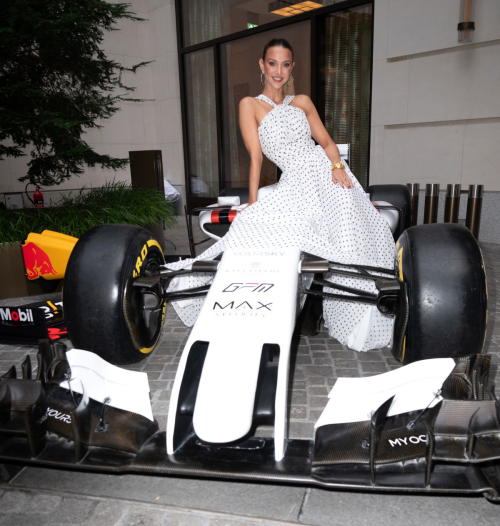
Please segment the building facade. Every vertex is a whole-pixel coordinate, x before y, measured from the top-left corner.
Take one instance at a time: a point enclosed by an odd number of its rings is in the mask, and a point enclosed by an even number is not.
[[[485,192],[480,240],[500,243],[500,232],[496,225],[500,222],[500,150],[497,145],[500,135],[500,2],[496,0],[477,0],[474,14],[475,29],[472,43],[462,44],[457,43],[457,26],[460,14],[460,0],[378,0],[359,2],[331,0],[322,4],[340,10],[364,9],[372,18],[373,42],[371,62],[371,112],[367,113],[369,121],[367,142],[360,147],[369,160],[366,166],[368,184],[416,182],[424,188],[426,183],[440,183],[444,192],[447,183],[461,183],[463,192],[471,184],[484,184]],[[104,128],[88,132],[86,139],[97,151],[119,157],[128,157],[130,151],[159,149],[162,153],[164,177],[181,191],[183,203],[190,199],[190,158],[189,111],[189,72],[185,62],[179,68],[179,50],[184,46],[177,33],[183,22],[176,17],[176,5],[181,7],[185,18],[189,13],[188,4],[197,4],[195,0],[131,0],[131,7],[144,21],[122,21],[120,30],[107,35],[104,47],[110,57],[127,66],[143,61],[154,61],[134,74],[126,74],[125,82],[136,87],[135,96],[148,100],[141,103],[123,103],[119,112],[103,124]],[[244,38],[251,35],[250,18],[263,31],[268,24],[278,23],[263,15],[255,20],[247,14],[259,9],[258,4],[269,4],[260,0],[208,0],[203,5],[219,18],[232,11],[228,27],[239,37],[229,44],[243,57]],[[111,179],[130,181],[130,168],[118,171],[88,168],[83,175],[71,179],[60,186],[45,189],[46,200],[56,200],[59,194],[83,187],[98,186]],[[13,194],[22,194],[25,185],[17,180],[25,174],[27,158],[3,160],[0,164],[0,201]],[[303,84],[297,88],[310,93],[313,99],[321,99],[323,78],[315,77],[314,67],[320,67],[313,61],[303,65]],[[207,30],[207,15],[194,20],[191,13],[192,32]],[[233,54],[232,60],[221,64],[233,64],[230,74],[239,79],[237,54]],[[313,42],[316,26],[305,27],[304,20],[302,34],[307,34],[307,42]],[[233,168],[243,162],[238,155],[228,156],[226,163]],[[191,98],[211,88],[209,81],[198,85]],[[191,74],[204,67],[202,62],[194,60],[191,64]],[[465,218],[466,194],[462,194],[461,219]],[[223,139],[240,149],[237,136]],[[257,80],[248,94],[260,88]],[[293,27],[282,31],[293,36]],[[322,118],[331,119],[328,108]]]

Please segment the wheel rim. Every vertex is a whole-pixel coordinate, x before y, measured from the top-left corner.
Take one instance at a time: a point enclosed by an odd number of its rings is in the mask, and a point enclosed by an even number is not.
[[[158,301],[152,302],[152,298],[151,294],[145,295],[143,290],[133,286],[134,278],[129,278],[126,283],[123,304],[124,313],[126,322],[134,347],[142,353],[147,354],[153,350],[159,338],[162,329],[165,312],[166,303],[162,300],[158,305]],[[147,275],[149,271],[152,267],[158,266],[164,263],[160,250],[155,247],[151,247],[148,252],[141,268],[141,276]]]

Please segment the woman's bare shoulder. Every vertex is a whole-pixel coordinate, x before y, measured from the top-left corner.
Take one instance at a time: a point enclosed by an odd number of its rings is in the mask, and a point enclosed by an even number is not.
[[[250,96],[249,96],[242,98],[239,103],[239,107],[242,109],[248,109],[252,108],[252,109],[256,107],[257,102],[255,98]]]
[[[298,106],[304,109],[306,109],[310,108],[314,106],[312,101],[308,95],[304,94],[298,94],[300,95],[295,95],[293,101],[294,105]]]

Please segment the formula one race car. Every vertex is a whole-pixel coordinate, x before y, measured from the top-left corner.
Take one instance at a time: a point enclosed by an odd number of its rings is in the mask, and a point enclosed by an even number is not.
[[[195,262],[191,269],[173,272],[165,268],[161,247],[148,231],[141,228],[121,225],[104,225],[89,230],[76,245],[71,254],[65,276],[63,299],[67,329],[74,346],[95,352],[113,364],[126,364],[142,360],[153,350],[160,334],[167,302],[209,297],[194,329],[196,334],[215,303],[227,305],[231,284],[242,283],[238,293],[242,298],[263,301],[268,297],[289,298],[286,304],[267,308],[259,305],[245,305],[246,310],[261,315],[268,311],[273,334],[268,337],[287,347],[297,320],[307,325],[310,317],[318,315],[305,297],[328,297],[376,306],[383,314],[394,318],[394,334],[391,346],[394,357],[406,364],[420,359],[480,353],[483,347],[487,316],[487,298],[486,277],[480,248],[469,230],[457,224],[432,224],[410,228],[410,197],[407,188],[401,185],[377,185],[369,188],[373,201],[388,203],[382,206],[397,241],[397,254],[393,268],[384,269],[326,261],[295,251],[276,252],[271,246],[266,250],[225,253],[220,260]],[[375,282],[378,292],[373,294],[334,285],[323,280],[323,274],[332,272],[337,275],[350,276]],[[211,285],[183,290],[169,291],[169,284],[176,276],[210,272],[214,277]],[[255,336],[256,325],[250,325],[241,328],[239,339],[245,341],[244,330]],[[217,331],[200,334],[201,340],[211,342]],[[323,286],[338,290],[339,294],[329,294],[322,291]],[[226,333],[235,321],[220,327],[221,333]],[[221,209],[211,208],[211,214],[222,216]],[[263,281],[272,282],[272,287],[260,286]],[[236,319],[237,310],[235,303],[232,321]],[[229,264],[231,272],[223,271]]]
[[[120,472],[143,472],[310,484],[327,487],[402,491],[484,493],[491,501],[500,499],[500,408],[497,400],[489,397],[486,387],[490,359],[482,352],[487,318],[485,272],[478,243],[464,226],[439,224],[407,228],[405,204],[397,206],[395,195],[386,199],[400,215],[396,226],[401,229],[394,268],[378,268],[325,261],[291,249],[234,250],[225,252],[220,260],[196,261],[189,270],[167,270],[159,243],[145,229],[121,225],[103,225],[89,230],[78,242],[70,255],[64,285],[65,323],[74,347],[92,352],[114,364],[138,363],[153,351],[161,333],[167,302],[206,298],[183,351],[172,390],[166,433],[130,414],[114,414],[109,422],[104,422],[106,401],[89,401],[87,396],[60,391],[60,383],[71,377],[61,345],[44,346],[39,355],[39,375],[34,381],[26,364],[24,380],[41,383],[40,396],[16,406],[13,401],[24,399],[14,371],[0,383],[0,429],[17,429],[15,437],[1,442],[0,458],[65,467]],[[292,336],[308,318],[318,316],[308,299],[324,297],[373,305],[394,320],[392,354],[405,365],[428,358],[424,368],[431,373],[440,359],[452,359],[451,369],[440,390],[441,403],[391,414],[392,398],[384,401],[358,421],[328,421],[316,429],[315,441],[287,439],[287,394]],[[326,273],[374,281],[377,294],[331,284],[322,277]],[[194,273],[213,274],[211,284],[184,290],[168,290],[175,277]],[[44,435],[42,389],[50,397],[52,410],[66,417]],[[255,437],[256,426],[263,422],[273,425],[272,438]],[[323,292],[322,287],[339,290],[339,294]],[[25,422],[26,437],[18,428]],[[409,448],[394,448],[403,443]]]

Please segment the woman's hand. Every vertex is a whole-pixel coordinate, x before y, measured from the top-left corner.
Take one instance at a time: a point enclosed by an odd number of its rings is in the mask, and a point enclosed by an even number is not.
[[[347,174],[344,169],[338,168],[337,168],[332,171],[332,179],[335,184],[339,184],[342,188],[352,188],[353,184],[350,178]]]

